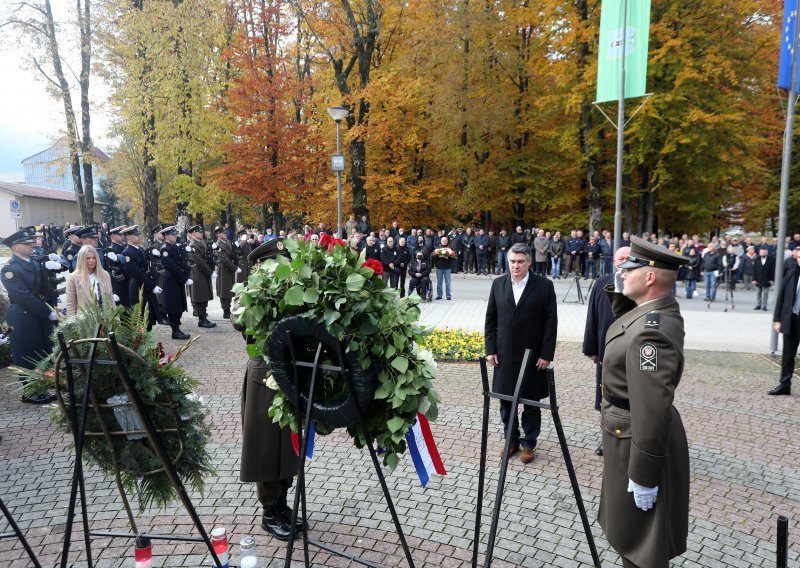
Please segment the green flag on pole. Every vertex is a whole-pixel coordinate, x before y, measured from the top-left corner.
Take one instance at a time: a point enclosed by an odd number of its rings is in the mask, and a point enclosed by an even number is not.
[[[623,34],[622,0],[603,0],[602,5],[599,44],[596,103],[619,100],[620,72],[624,42],[625,79],[624,98],[640,97],[646,95],[646,82],[649,30],[650,0],[628,0],[627,5],[627,14],[626,29]]]

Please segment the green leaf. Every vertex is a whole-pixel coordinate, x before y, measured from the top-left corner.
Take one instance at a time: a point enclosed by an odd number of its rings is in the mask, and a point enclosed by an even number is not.
[[[326,309],[323,316],[325,324],[329,326],[339,318],[341,314],[334,310]]]
[[[380,400],[387,399],[393,392],[393,388],[391,382],[383,382],[376,390],[374,395],[375,399]]]
[[[403,427],[405,423],[403,419],[397,416],[394,417],[388,420],[387,425],[390,431],[394,433],[395,432],[399,432]]]
[[[388,467],[393,470],[399,465],[399,458],[398,454],[391,452],[386,454],[384,461]]]
[[[303,305],[304,301],[304,291],[303,287],[299,285],[295,285],[290,288],[286,293],[284,297],[287,306],[298,306]]]
[[[366,280],[363,276],[357,273],[351,273],[347,278],[345,283],[348,290],[353,291],[360,291],[363,287]]]
[[[393,357],[396,353],[397,351],[395,347],[391,345],[388,345],[385,350],[384,355],[387,359]]]
[[[257,345],[253,343],[247,345],[246,349],[249,357],[254,358],[260,355],[261,354],[259,350]]]
[[[291,277],[292,271],[292,267],[286,264],[281,264],[276,267],[274,275],[275,280],[279,282],[288,278]]]
[[[400,373],[405,373],[409,366],[409,362],[407,358],[402,356],[394,358],[391,362],[391,366],[395,369]]]
[[[303,301],[308,304],[312,304],[316,303],[319,299],[319,295],[320,295],[318,290],[314,288],[307,288],[304,292],[303,297]]]

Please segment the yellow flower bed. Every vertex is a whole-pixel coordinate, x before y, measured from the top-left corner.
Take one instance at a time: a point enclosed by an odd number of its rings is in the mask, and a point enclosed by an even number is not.
[[[485,354],[485,346],[483,334],[479,332],[474,332],[457,329],[436,329],[433,333],[425,338],[425,342],[419,346],[432,351],[434,358],[438,361],[448,360],[453,361],[476,361]]]

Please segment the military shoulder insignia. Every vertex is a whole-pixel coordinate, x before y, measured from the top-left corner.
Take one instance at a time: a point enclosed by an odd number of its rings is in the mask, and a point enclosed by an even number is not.
[[[646,314],[645,327],[649,329],[659,329],[660,325],[660,312],[651,312]]]
[[[651,343],[643,343],[640,349],[640,371],[654,372],[657,371],[657,347]]]
[[[71,261],[73,259],[73,255],[69,254],[71,255],[67,255],[67,260]]]
[[[167,257],[168,255],[168,250],[167,252],[166,250],[161,253],[163,257]]]
[[[126,262],[130,262],[130,256],[126,256],[124,257],[126,261]]]
[[[3,276],[7,279],[9,280],[13,279],[14,273],[11,271],[5,271],[7,272],[3,272]]]

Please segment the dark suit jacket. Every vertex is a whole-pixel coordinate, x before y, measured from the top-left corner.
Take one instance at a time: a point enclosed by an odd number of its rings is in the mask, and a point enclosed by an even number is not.
[[[486,355],[497,354],[500,364],[494,371],[492,390],[502,394],[513,395],[525,350],[531,348],[532,352],[520,392],[522,398],[541,399],[548,395],[546,372],[536,370],[536,361],[540,358],[550,361],[554,360],[557,332],[557,303],[552,281],[529,272],[529,278],[518,305],[514,303],[510,273],[493,281],[487,308],[485,328]]]
[[[604,356],[606,335],[608,329],[615,319],[610,301],[604,291],[607,285],[614,283],[614,273],[599,278],[593,287],[589,300],[583,345],[583,354],[589,356],[598,356],[602,362]]]
[[[795,269],[787,272],[784,278],[783,284],[777,296],[773,318],[773,322],[781,322],[781,332],[785,334],[791,333],[792,315],[792,310],[796,295],[798,280],[800,276],[800,269],[796,267]]]
[[[758,286],[765,287],[769,287],[771,282],[775,280],[775,261],[773,257],[766,256],[766,262],[762,265],[762,261],[760,257],[755,258],[753,261],[753,281],[758,282]]]

